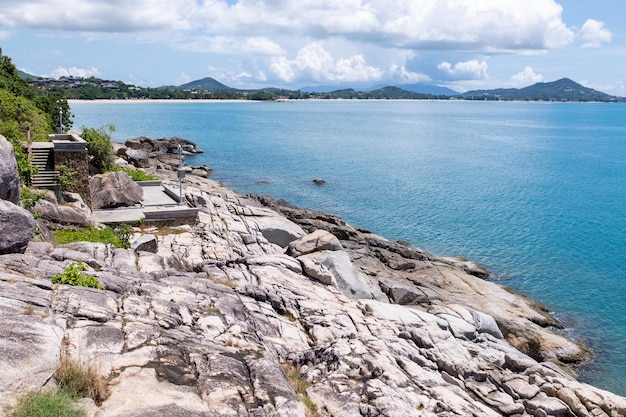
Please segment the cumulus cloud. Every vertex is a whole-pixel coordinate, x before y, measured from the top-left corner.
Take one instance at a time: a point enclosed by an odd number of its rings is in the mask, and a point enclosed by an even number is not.
[[[579,34],[580,38],[584,41],[583,47],[599,47],[605,43],[611,42],[612,38],[612,34],[609,30],[604,27],[604,22],[591,19],[587,19],[581,29]]]
[[[337,58],[330,54],[320,43],[314,42],[299,50],[295,58],[291,61],[285,57],[274,57],[269,69],[282,81],[291,82],[302,79],[308,79],[320,82],[357,82],[377,80],[383,75],[381,70],[367,64],[363,56],[358,54],[347,58]]]
[[[166,2],[159,0],[139,0],[131,2],[119,0],[4,0],[0,6],[0,25],[11,27],[49,28],[97,32],[119,32],[177,30],[200,36],[238,36],[255,37],[261,34],[322,40],[334,36],[340,36],[358,42],[368,42],[395,47],[418,49],[443,48],[479,51],[510,51],[559,47],[572,42],[575,34],[561,20],[562,7],[554,0],[486,0],[466,2],[454,0],[352,0],[329,2],[306,0],[296,2],[285,0],[241,0],[233,4],[223,0],[174,0]]]
[[[76,77],[81,77],[86,78],[94,76],[99,76],[100,72],[98,69],[93,67],[88,69],[84,69],[75,67],[65,68],[60,66],[53,70],[49,76],[53,78],[67,77],[71,76]]]
[[[516,86],[525,86],[537,83],[542,82],[544,78],[543,75],[535,73],[532,67],[526,66],[523,71],[511,76],[511,82]]]
[[[487,70],[488,66],[487,62],[484,60],[480,61],[475,59],[467,61],[454,63],[454,65],[449,62],[445,61],[438,65],[439,70],[448,75],[456,78],[460,78],[483,79],[488,78]]]

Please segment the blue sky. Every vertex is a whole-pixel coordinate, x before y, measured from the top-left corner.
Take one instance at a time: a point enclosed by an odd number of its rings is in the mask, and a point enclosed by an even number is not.
[[[178,85],[208,76],[236,88],[281,87],[296,89],[306,86],[329,85],[363,88],[375,85],[399,85],[419,82],[445,86],[461,92],[477,88],[522,87],[541,81],[551,81],[567,77],[586,86],[615,95],[626,96],[626,14],[623,0],[228,0],[3,0],[0,4],[0,47],[19,69],[41,76],[94,76],[145,86]]]

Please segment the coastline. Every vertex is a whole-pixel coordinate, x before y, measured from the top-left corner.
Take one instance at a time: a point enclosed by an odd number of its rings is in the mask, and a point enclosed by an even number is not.
[[[2,375],[0,379],[0,407],[10,407],[22,392],[42,387],[51,377],[62,353],[94,365],[107,381],[109,394],[101,403],[87,402],[90,417],[137,415],[234,415],[242,413],[302,417],[311,409],[323,416],[384,415],[415,415],[415,409],[430,415],[471,415],[479,417],[510,415],[623,415],[626,411],[626,399],[577,381],[553,363],[572,363],[580,352],[579,347],[551,329],[555,320],[523,296],[471,274],[467,266],[353,227],[334,215],[296,207],[282,201],[238,194],[212,180],[192,175],[185,178],[185,202],[199,210],[196,221],[178,226],[138,225],[132,240],[154,241],[153,249],[115,249],[99,243],[80,242],[54,247],[46,242],[31,242],[25,254],[0,255],[0,285],[8,299],[0,299],[4,319],[0,329],[13,335],[11,340],[0,339]],[[51,278],[71,262],[81,261],[106,290],[49,284]],[[164,185],[177,186],[175,170],[159,170]],[[294,372],[307,384],[302,394],[287,376]],[[12,340],[38,340],[28,351]]]

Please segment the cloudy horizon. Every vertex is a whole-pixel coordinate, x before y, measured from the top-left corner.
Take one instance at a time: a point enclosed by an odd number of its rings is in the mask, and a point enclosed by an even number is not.
[[[182,84],[208,76],[235,88],[279,87],[297,89],[306,86],[363,86],[423,83],[444,86],[461,92],[479,88],[520,87],[567,77],[586,86],[615,95],[626,95],[622,60],[625,52],[621,23],[624,12],[617,0],[569,1],[539,0],[359,0],[290,2],[283,0],[173,0],[167,3],[154,0],[127,2],[115,0],[4,0],[0,6],[0,47],[19,69],[38,76],[95,76],[147,87]]]

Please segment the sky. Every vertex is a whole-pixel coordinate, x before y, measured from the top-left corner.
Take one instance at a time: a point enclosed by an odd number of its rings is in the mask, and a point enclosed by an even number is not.
[[[364,89],[375,86],[423,83],[444,86],[460,92],[476,89],[520,87],[567,77],[583,85],[613,95],[626,96],[626,8],[621,0],[166,0],[0,0],[0,46],[3,54],[10,57],[17,68],[34,75],[56,78],[69,75],[117,80],[143,87],[174,86],[209,76],[234,88],[279,87],[293,89],[318,86]]]

